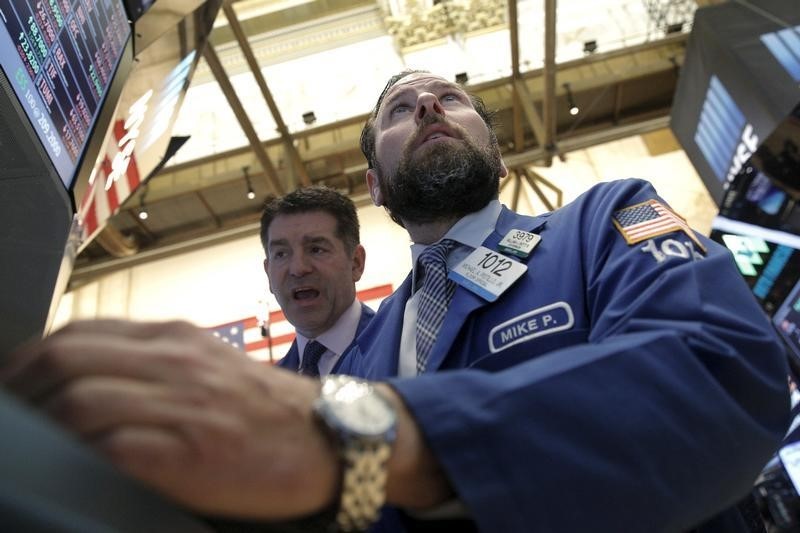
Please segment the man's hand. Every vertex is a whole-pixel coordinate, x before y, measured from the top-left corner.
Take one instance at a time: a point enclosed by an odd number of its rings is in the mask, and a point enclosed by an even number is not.
[[[246,518],[281,519],[313,513],[335,502],[340,467],[336,454],[312,414],[311,406],[319,391],[319,382],[252,361],[204,331],[185,323],[136,323],[106,320],[72,324],[42,341],[20,348],[0,371],[0,383],[77,434],[123,470],[191,508],[205,512]]]

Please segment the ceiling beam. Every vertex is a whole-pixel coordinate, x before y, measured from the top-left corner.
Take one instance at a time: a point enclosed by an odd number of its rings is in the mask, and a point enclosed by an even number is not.
[[[530,125],[537,142],[540,146],[544,146],[543,140],[546,138],[545,128],[541,117],[535,105],[532,97],[528,91],[524,81],[520,77],[513,80],[514,85],[516,92],[519,96],[522,109]]]
[[[508,4],[509,10],[509,28],[512,66],[511,64],[512,96],[512,115],[513,119],[512,126],[514,150],[520,153],[524,148],[524,134],[521,111],[524,96],[518,90],[519,85],[516,82],[521,80],[519,64],[519,48],[518,23],[517,0],[509,0]]]
[[[186,238],[174,239],[170,242],[147,247],[132,256],[95,261],[90,263],[76,266],[70,279],[70,290],[92,281],[117,270],[172,256],[215,244],[259,234],[258,211],[251,215],[252,221],[242,225],[233,227],[225,227],[218,231]],[[668,127],[670,118],[668,114],[659,117],[637,120],[625,125],[601,127],[596,131],[561,140],[561,148],[566,152],[587,148],[598,144],[645,133]],[[542,160],[544,149],[540,147],[517,154],[509,154],[503,157],[507,167],[512,170],[525,167],[535,161]],[[368,205],[368,196],[363,199],[353,198],[356,205]],[[508,181],[513,180],[511,176],[504,181],[504,188]],[[515,191],[514,196],[518,196],[519,192]]]
[[[195,193],[198,199],[213,220],[217,228],[222,228],[222,222],[217,214],[213,210],[207,200],[203,194],[202,190],[198,189]]]
[[[571,72],[612,61],[623,57],[660,50],[673,50],[682,58],[682,51],[688,38],[687,33],[677,33],[655,41],[651,41],[625,48],[594,54],[557,64],[559,78],[570,78]],[[248,153],[251,149],[247,145],[189,161],[173,164],[162,170],[162,174],[180,172]],[[352,126],[356,124],[361,125],[367,120],[369,114],[361,114],[337,121],[308,128],[294,132],[295,139],[304,140],[316,135]],[[513,77],[503,77],[469,86],[470,92],[480,95],[483,91],[502,89],[513,91]],[[519,75],[523,81],[539,79],[543,74],[543,69],[533,69]],[[278,146],[282,142],[280,138],[272,138],[261,143],[266,148]],[[359,141],[353,140],[351,145],[356,149]],[[623,71],[619,76],[622,80],[627,79]],[[584,87],[590,87],[592,83],[584,83]]]
[[[106,224],[101,232],[97,235],[96,239],[99,245],[114,257],[119,258],[135,255],[139,250],[136,241],[129,237],[124,236],[118,229],[111,224]]]
[[[622,82],[617,82],[615,90],[614,102],[613,119],[613,123],[616,124],[619,122],[620,114],[622,107],[623,90],[623,86]]]
[[[213,47],[209,42],[204,48],[204,57],[208,65],[227,100],[250,144],[252,150],[264,170],[268,185],[276,195],[281,196],[285,194],[284,188],[280,182],[276,171],[270,160],[266,151],[244,109]]]
[[[242,28],[235,11],[232,5],[226,3],[223,7],[225,15],[258,86],[275,121],[277,129],[283,142],[284,148],[302,185],[307,186],[312,185],[304,164],[299,155],[292,138],[269,88],[247,38]]]
[[[555,95],[556,73],[557,68],[555,59],[556,51],[556,0],[545,0],[544,13],[544,68],[543,72],[544,88],[544,93],[542,107],[544,135],[540,143],[546,151],[544,161],[544,165],[548,167],[552,165],[552,156],[556,151],[556,100]]]

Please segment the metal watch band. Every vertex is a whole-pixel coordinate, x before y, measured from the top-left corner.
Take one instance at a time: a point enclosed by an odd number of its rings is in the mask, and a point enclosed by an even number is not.
[[[365,531],[377,520],[385,498],[387,474],[385,465],[390,455],[391,448],[390,443],[383,439],[373,441],[355,440],[346,443],[342,451],[343,471],[340,506],[336,519],[339,530],[345,532]]]

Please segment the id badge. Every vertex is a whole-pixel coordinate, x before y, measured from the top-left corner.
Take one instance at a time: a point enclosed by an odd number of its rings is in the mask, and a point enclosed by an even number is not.
[[[493,302],[502,294],[523,274],[527,271],[527,266],[496,251],[480,246],[454,268],[450,272],[448,277],[460,285],[475,293],[489,302]]]
[[[534,233],[516,229],[511,229],[498,244],[499,249],[503,252],[511,254],[524,259],[528,257],[532,251],[541,240],[540,236]]]

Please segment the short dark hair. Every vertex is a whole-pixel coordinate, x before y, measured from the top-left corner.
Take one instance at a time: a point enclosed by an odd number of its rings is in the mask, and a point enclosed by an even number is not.
[[[348,253],[352,253],[360,241],[360,228],[355,206],[350,198],[329,187],[321,186],[311,186],[298,189],[283,196],[269,200],[265,204],[261,218],[260,231],[260,237],[264,251],[268,254],[269,227],[274,219],[280,215],[298,214],[316,211],[326,212],[334,217],[336,221],[336,236],[343,242]]]
[[[366,121],[361,132],[360,145],[361,150],[367,160],[369,168],[379,168],[377,163],[374,130],[374,124],[381,105],[389,89],[402,79],[410,75],[418,73],[428,73],[428,71],[422,70],[407,69],[392,76],[387,83],[380,95],[372,111]],[[476,111],[486,124],[489,130],[492,140],[496,143],[496,138],[494,130],[495,122],[495,113],[487,110],[486,106],[483,100],[476,95],[467,92]]]

